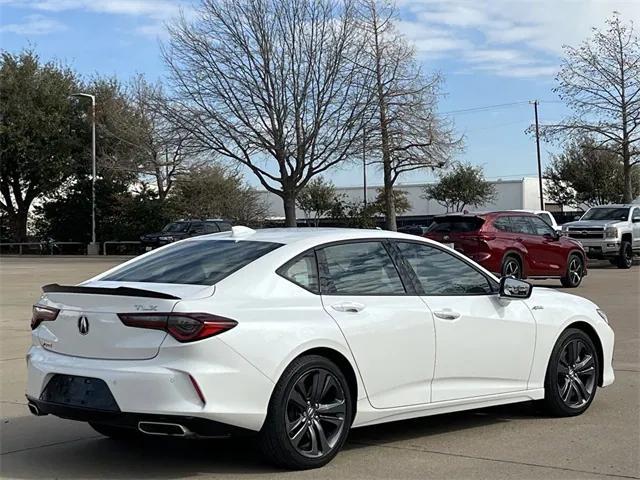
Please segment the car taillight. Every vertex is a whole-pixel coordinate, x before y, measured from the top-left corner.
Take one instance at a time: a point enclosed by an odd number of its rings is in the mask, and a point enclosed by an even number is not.
[[[224,317],[203,313],[122,313],[117,315],[124,324],[131,327],[162,330],[167,332],[177,340],[181,342],[189,342],[199,340],[217,335],[233,328],[237,325],[236,321]]]
[[[59,310],[54,308],[41,306],[39,305],[34,305],[32,308],[31,329],[33,330],[39,326],[43,321],[54,321],[57,317],[59,313]]]

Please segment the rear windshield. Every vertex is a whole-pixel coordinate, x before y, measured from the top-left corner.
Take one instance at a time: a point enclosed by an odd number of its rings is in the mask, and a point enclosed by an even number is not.
[[[433,222],[428,228],[427,232],[441,232],[445,233],[458,232],[460,233],[477,231],[485,221],[479,217],[443,217],[441,218],[435,218]]]
[[[220,240],[205,240],[180,242],[154,254],[140,259],[124,267],[101,279],[107,281],[139,282],[181,284],[213,285],[239,269],[268,253],[281,246],[279,243],[248,241]]]

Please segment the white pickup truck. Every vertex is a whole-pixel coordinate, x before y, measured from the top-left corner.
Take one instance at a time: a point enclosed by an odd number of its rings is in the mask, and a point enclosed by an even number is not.
[[[625,269],[631,268],[634,255],[640,255],[640,204],[617,204],[600,206],[590,208],[579,220],[562,225],[562,233],[581,242],[589,258],[600,259],[607,259],[613,264]]]

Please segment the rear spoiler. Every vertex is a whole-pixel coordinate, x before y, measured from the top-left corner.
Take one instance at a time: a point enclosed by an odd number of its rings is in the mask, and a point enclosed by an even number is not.
[[[55,284],[47,284],[42,287],[42,291],[46,293],[68,293],[89,294],[106,295],[125,296],[150,298],[171,299],[180,300],[181,298],[173,295],[149,290],[126,287],[109,288],[103,287],[70,286]]]

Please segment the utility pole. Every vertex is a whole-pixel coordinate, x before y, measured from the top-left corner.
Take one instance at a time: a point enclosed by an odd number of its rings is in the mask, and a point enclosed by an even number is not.
[[[535,100],[532,102],[534,106],[535,122],[535,130],[536,142],[537,154],[538,176],[539,189],[540,205],[540,209],[545,210],[543,189],[542,174],[541,163],[540,140],[539,130],[538,109],[539,100]]]

